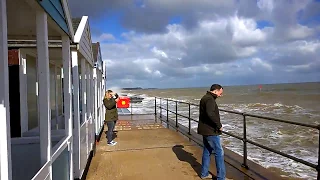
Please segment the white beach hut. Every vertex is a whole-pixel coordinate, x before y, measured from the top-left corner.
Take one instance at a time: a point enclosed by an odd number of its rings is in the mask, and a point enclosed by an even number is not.
[[[103,82],[103,71],[95,67],[91,44],[90,30],[87,17],[82,17],[78,27],[74,30],[66,0],[0,0],[0,120],[0,171],[0,179],[80,179],[83,175],[88,160],[92,154],[98,129],[102,131],[103,121],[102,113],[95,113],[102,110],[101,99],[104,91]]]

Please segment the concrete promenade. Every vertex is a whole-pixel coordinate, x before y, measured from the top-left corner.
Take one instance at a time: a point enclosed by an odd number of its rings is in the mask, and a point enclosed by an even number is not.
[[[201,162],[202,148],[188,138],[174,130],[166,128],[161,122],[156,122],[154,116],[120,116],[116,126],[115,141],[118,142],[116,146],[107,146],[105,131],[102,136],[96,147],[96,151],[88,170],[87,179],[90,180],[149,180],[153,179],[160,180],[195,180],[200,179],[199,175],[201,167]],[[226,160],[227,178],[236,180],[239,179],[243,180],[256,179],[270,179],[274,180],[282,178],[257,165],[252,167],[259,168],[260,175],[251,170],[244,173],[244,168],[239,167],[240,163],[236,164],[239,158],[231,151],[225,151]],[[215,166],[214,156],[212,156],[210,171],[214,176],[216,172]]]

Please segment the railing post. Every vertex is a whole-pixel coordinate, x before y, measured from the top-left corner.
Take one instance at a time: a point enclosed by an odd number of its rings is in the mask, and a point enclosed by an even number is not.
[[[177,119],[178,115],[178,109],[177,111],[178,106],[178,102],[176,101],[175,100],[176,104],[176,127],[178,127],[178,117]]]
[[[131,115],[133,115],[132,111],[132,107],[133,103],[131,101],[130,106],[131,111],[130,109]]]
[[[243,112],[242,116],[243,114],[243,162],[242,166],[246,168],[247,169],[248,169],[247,160],[247,145],[246,130],[246,116]]]
[[[167,119],[167,123],[169,121],[168,114],[169,110],[168,109],[169,105],[168,107],[168,98],[167,100],[167,108],[166,106],[167,115],[166,113]]]
[[[189,111],[188,115],[189,125],[189,130],[188,134],[191,135],[191,121],[190,117],[191,119],[190,115],[191,117],[190,107],[190,103],[188,103],[188,113]]]
[[[155,96],[155,117],[157,114],[157,98]]]
[[[162,121],[162,98],[160,98],[160,118]]]

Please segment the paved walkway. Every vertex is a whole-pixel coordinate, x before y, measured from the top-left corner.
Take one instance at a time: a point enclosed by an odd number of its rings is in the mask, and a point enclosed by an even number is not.
[[[105,132],[103,134],[100,141],[97,145],[96,153],[90,165],[87,177],[88,180],[149,180],[153,179],[160,180],[200,180],[199,175],[201,167],[201,159],[202,149],[185,137],[173,130],[165,128],[160,124],[147,119],[142,120],[121,118],[117,123],[116,130],[118,130],[115,140],[118,142],[116,146],[111,147],[106,144]],[[244,179],[248,180],[253,179],[243,173],[226,162],[227,176],[230,179]],[[210,171],[215,174],[215,168],[214,161],[212,161]]]

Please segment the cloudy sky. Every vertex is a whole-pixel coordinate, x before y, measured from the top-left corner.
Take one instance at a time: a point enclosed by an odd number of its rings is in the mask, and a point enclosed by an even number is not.
[[[93,42],[100,41],[103,59],[107,64],[107,85],[119,87],[154,87],[158,88],[175,87],[206,87],[214,83],[226,85],[303,82],[320,81],[320,0],[315,0],[163,0],[69,0],[69,5],[73,18],[88,14],[91,28]]]

